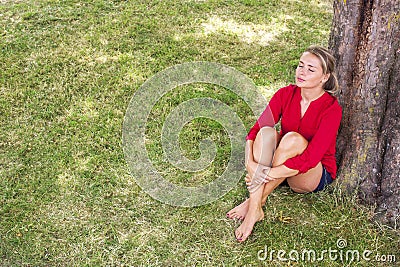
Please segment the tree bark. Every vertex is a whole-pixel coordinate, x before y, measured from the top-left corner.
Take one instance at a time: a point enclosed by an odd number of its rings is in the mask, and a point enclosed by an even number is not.
[[[330,41],[330,47],[337,60],[338,70],[338,76],[341,92],[338,97],[343,109],[343,117],[337,144],[337,154],[339,169],[339,180],[347,192],[356,192],[363,203],[376,205],[376,217],[387,224],[397,226],[400,221],[400,177],[399,173],[400,163],[400,47],[400,0],[353,0],[334,0],[334,15]]]

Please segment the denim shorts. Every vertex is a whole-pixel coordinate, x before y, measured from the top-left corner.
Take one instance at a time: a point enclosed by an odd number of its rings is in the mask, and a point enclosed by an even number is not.
[[[325,167],[323,165],[323,169],[321,178],[319,184],[315,190],[313,191],[314,193],[322,190],[328,185],[332,183],[333,181],[331,174],[327,171]]]

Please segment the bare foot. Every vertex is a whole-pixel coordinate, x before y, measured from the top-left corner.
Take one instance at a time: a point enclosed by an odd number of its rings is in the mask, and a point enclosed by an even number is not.
[[[264,217],[264,213],[261,207],[260,207],[253,210],[249,210],[242,224],[236,229],[235,233],[236,239],[240,242],[244,242],[248,237],[251,233],[256,222],[261,221]]]
[[[235,219],[244,220],[248,211],[249,201],[249,199],[247,199],[239,205],[232,209],[227,213],[227,217],[231,219]]]

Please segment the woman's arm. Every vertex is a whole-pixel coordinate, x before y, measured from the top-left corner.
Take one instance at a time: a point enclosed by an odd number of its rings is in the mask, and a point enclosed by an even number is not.
[[[267,180],[272,180],[281,178],[285,178],[294,176],[298,174],[300,172],[297,170],[291,169],[285,166],[286,165],[281,165],[279,166],[273,167],[269,172],[267,178]]]

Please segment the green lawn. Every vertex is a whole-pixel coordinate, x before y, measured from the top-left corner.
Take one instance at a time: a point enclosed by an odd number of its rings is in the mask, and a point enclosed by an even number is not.
[[[284,186],[269,196],[265,210],[265,220],[257,224],[253,235],[243,244],[236,243],[233,233],[238,224],[225,218],[225,213],[246,198],[246,190],[243,182],[238,183],[230,192],[211,204],[192,208],[175,207],[157,201],[141,190],[129,172],[122,148],[122,128],[125,112],[134,93],[148,79],[157,73],[176,64],[195,61],[208,61],[226,64],[246,74],[266,97],[282,86],[293,82],[294,69],[302,51],[311,44],[327,45],[332,14],[332,3],[324,1],[258,1],[254,0],[226,1],[187,0],[183,1],[106,1],[4,0],[0,5],[0,266],[230,266],[343,266],[350,263],[331,259],[326,255],[323,261],[280,261],[276,251],[272,260],[258,259],[267,245],[268,251],[314,250],[319,253],[330,248],[337,249],[337,241],[342,238],[348,242],[341,252],[371,250],[370,261],[361,259],[350,266],[393,266],[400,263],[399,233],[372,222],[373,209],[360,206],[334,186],[319,194],[297,195]],[[183,128],[180,138],[183,152],[189,159],[200,157],[198,141],[209,136],[217,144],[217,157],[205,171],[193,173],[183,171],[164,161],[161,144],[161,129],[167,115],[179,104],[196,97],[208,97],[220,100],[234,109],[249,130],[255,119],[245,102],[229,90],[217,86],[194,84],[179,87],[164,96],[152,110],[146,130],[146,147],[156,169],[169,180],[177,184],[194,186],[212,181],[223,172],[230,155],[229,139],[222,126],[209,119],[196,119]],[[397,262],[376,262],[380,255],[395,255]]]

